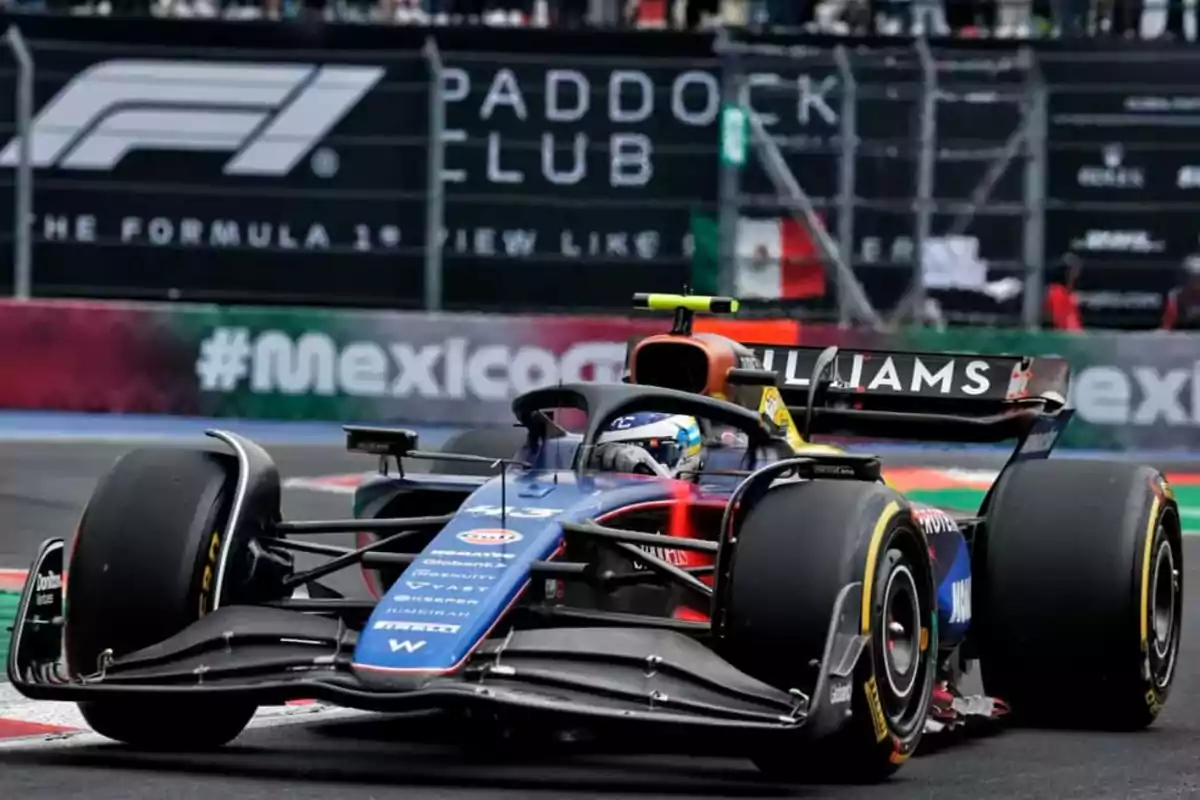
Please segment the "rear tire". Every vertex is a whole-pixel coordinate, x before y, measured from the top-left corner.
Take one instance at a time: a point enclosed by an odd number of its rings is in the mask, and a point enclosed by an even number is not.
[[[863,633],[869,638],[851,680],[850,717],[839,731],[821,740],[795,740],[795,745],[772,744],[753,759],[769,777],[790,781],[820,779],[874,783],[894,773],[916,748],[928,714],[936,665],[936,595],[928,545],[902,496],[882,484],[817,480],[773,487],[747,515],[735,543],[721,653],[744,672],[783,690],[798,689],[812,697],[829,626],[838,595],[846,585],[860,580],[869,599]]]
[[[472,455],[495,459],[513,459],[524,445],[528,435],[524,428],[515,427],[467,430],[449,439],[439,452],[460,455]],[[468,462],[453,460],[433,460],[429,472],[467,476],[490,476],[498,474],[498,468],[484,462]]]
[[[1149,726],[1165,703],[1174,677],[1182,625],[1183,553],[1178,508],[1162,475],[1149,467],[1113,462],[1056,460],[1019,463],[1003,473],[987,515],[986,529],[978,545],[976,623],[981,671],[986,691],[1010,702],[1015,722],[1078,728],[1131,730]]]
[[[199,450],[138,449],[123,456],[97,486],[81,519],[70,560],[66,593],[65,653],[72,675],[87,675],[97,671],[102,654],[109,650],[114,659],[160,642],[182,630],[213,609],[217,558],[232,497],[236,461],[227,455]],[[222,745],[236,737],[255,713],[255,706],[200,698],[194,701],[88,702],[78,704],[84,717],[96,733],[146,749],[205,749]]]

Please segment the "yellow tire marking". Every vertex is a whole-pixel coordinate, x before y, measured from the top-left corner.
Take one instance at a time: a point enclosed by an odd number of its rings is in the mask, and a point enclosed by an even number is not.
[[[888,727],[882,706],[875,677],[873,676],[863,685],[870,712],[877,742],[883,742],[888,737]]]
[[[203,617],[213,605],[213,600],[211,596],[221,540],[219,531],[214,531],[211,535],[206,561],[202,573],[199,606],[199,617]]]
[[[1140,630],[1141,642],[1144,649],[1148,644],[1148,616],[1150,585],[1150,568],[1154,538],[1156,533],[1158,515],[1161,502],[1156,495],[1152,502],[1145,540],[1141,584]]]
[[[892,501],[887,506],[876,523],[872,533],[867,555],[867,561],[863,581],[861,624],[861,633],[869,636],[871,625],[871,613],[873,586],[879,549],[882,541],[883,535],[892,518],[899,512],[900,506],[898,502]]]

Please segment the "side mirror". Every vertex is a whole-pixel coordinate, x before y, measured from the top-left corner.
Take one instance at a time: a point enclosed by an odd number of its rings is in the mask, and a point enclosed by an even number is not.
[[[355,426],[343,426],[347,436],[346,451],[382,456],[391,456],[399,458],[417,449],[418,441],[418,434],[410,429]]]

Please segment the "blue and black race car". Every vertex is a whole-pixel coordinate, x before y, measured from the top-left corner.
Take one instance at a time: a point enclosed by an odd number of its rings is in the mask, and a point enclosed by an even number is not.
[[[1047,724],[1139,728],[1151,723],[1168,697],[1179,649],[1182,561],[1179,509],[1164,477],[1151,468],[1116,462],[1045,459],[1069,419],[1066,364],[1056,359],[750,346],[690,329],[693,312],[737,309],[730,299],[650,295],[637,304],[676,311],[673,330],[631,344],[625,383],[564,385],[533,390],[512,401],[517,428],[468,432],[437,453],[421,452],[415,433],[395,428],[347,427],[348,449],[378,457],[379,473],[357,490],[352,520],[282,521],[279,474],[265,450],[233,433],[213,431],[221,450],[152,448],[127,453],[97,486],[67,557],[62,539],[47,541],[34,561],[16,619],[8,669],[13,686],[30,698],[76,702],[97,733],[143,748],[209,749],[235,739],[259,706],[306,698],[372,711],[443,710],[467,726],[594,733],[599,741],[632,727],[665,740],[701,734],[785,781],[832,773],[861,780],[885,778],[914,752],[923,734],[977,713]],[[811,442],[826,434],[974,442],[1016,441],[1015,451],[979,510],[932,509],[911,502],[881,477],[880,460]],[[345,568],[365,570],[373,598],[339,595],[324,579]],[[976,661],[989,699],[960,697],[957,676]],[[1068,664],[1074,687],[1068,693],[1046,675],[1048,663]],[[333,546],[323,535],[358,533],[357,548]],[[312,569],[295,566],[297,552],[327,559]]]

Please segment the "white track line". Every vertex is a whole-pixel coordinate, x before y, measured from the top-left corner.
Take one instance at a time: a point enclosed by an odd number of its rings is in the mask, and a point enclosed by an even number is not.
[[[29,700],[21,695],[10,684],[0,684],[0,722],[9,720],[73,729],[66,731],[0,740],[0,749],[82,746],[106,743],[113,741],[90,730],[74,703]],[[251,730],[337,719],[363,717],[370,713],[317,703],[299,705],[271,706],[261,707],[246,729]],[[181,719],[178,724],[188,724],[187,720]]]
[[[0,739],[0,750],[21,747],[76,746],[111,742],[107,738],[91,731],[74,703],[31,700],[20,694],[11,684],[0,682],[0,728],[6,721],[64,728],[69,730]],[[276,706],[262,706],[247,726],[247,730],[306,723],[318,720],[360,717],[370,713],[314,702]],[[0,571],[0,589],[7,583],[15,583],[18,591],[24,584],[26,570],[4,569]],[[307,588],[302,586],[295,591],[295,597],[308,598]],[[185,719],[178,724],[187,724]]]

